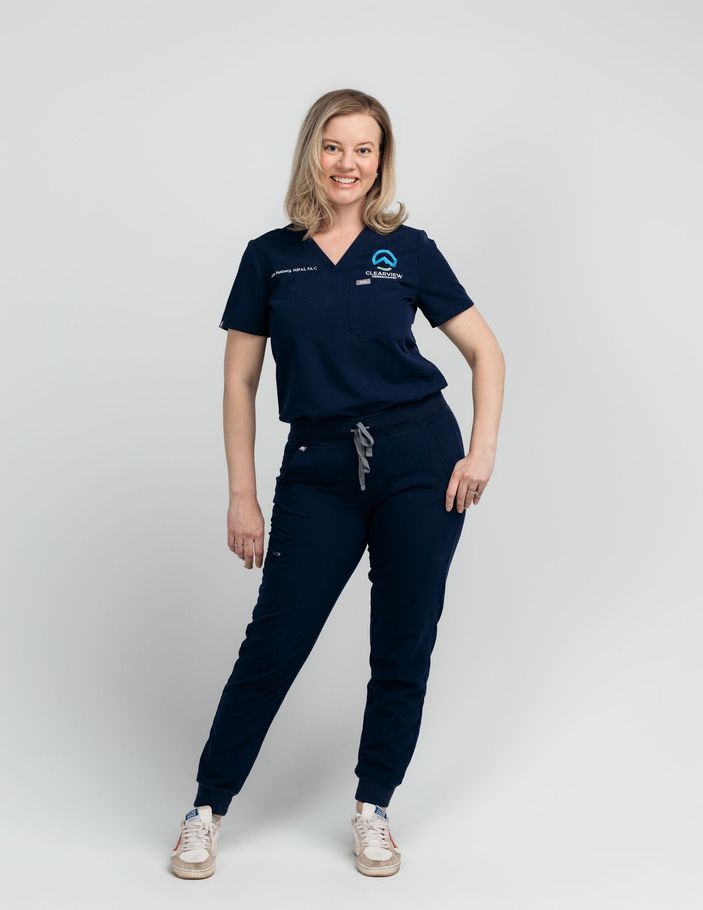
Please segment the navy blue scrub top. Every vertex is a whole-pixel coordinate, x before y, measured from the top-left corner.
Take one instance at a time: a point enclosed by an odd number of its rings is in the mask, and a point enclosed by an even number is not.
[[[313,239],[303,240],[304,230],[292,231],[290,225],[268,231],[247,243],[219,327],[270,337],[276,372],[279,420],[289,423],[298,418],[361,417],[401,402],[417,400],[447,386],[447,380],[436,366],[420,354],[411,329],[418,307],[434,328],[474,304],[436,244],[423,230],[403,225],[385,236],[365,226],[335,266]]]

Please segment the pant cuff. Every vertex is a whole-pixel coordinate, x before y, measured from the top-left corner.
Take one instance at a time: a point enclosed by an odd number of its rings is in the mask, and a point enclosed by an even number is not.
[[[213,814],[222,815],[226,814],[234,794],[228,792],[217,788],[212,788],[202,784],[198,784],[196,796],[193,805],[196,806],[202,806],[209,805],[212,809]]]
[[[385,785],[373,780],[368,779],[360,780],[356,790],[355,799],[361,802],[365,802],[381,806],[388,806],[396,786]]]

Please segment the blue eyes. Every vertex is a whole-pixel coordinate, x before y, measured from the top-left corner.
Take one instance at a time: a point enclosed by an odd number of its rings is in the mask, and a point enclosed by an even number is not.
[[[328,144],[323,146],[324,151],[333,148],[331,149],[335,149],[339,148],[336,145],[332,144]],[[365,151],[371,153],[371,149],[367,147],[363,147],[359,150],[361,151]]]

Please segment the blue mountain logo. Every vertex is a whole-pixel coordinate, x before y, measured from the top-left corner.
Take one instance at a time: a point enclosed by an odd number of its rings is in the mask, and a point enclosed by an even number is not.
[[[380,270],[390,270],[397,265],[397,258],[390,250],[384,249],[379,249],[373,253],[371,260],[373,265]]]

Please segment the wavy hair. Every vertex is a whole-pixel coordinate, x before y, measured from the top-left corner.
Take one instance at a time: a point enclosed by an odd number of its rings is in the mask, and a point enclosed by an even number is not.
[[[395,144],[389,115],[381,103],[374,97],[353,88],[329,91],[316,100],[308,110],[300,129],[294,154],[289,185],[285,200],[285,210],[291,222],[291,230],[306,230],[304,240],[321,230],[327,230],[335,225],[335,213],[324,193],[324,174],[320,162],[323,135],[327,122],[335,116],[359,113],[371,115],[379,125],[381,136],[379,175],[365,197],[361,218],[367,226],[381,234],[390,234],[408,218],[406,206],[398,201],[398,212],[387,212],[387,207],[393,203],[396,186],[395,161]]]

